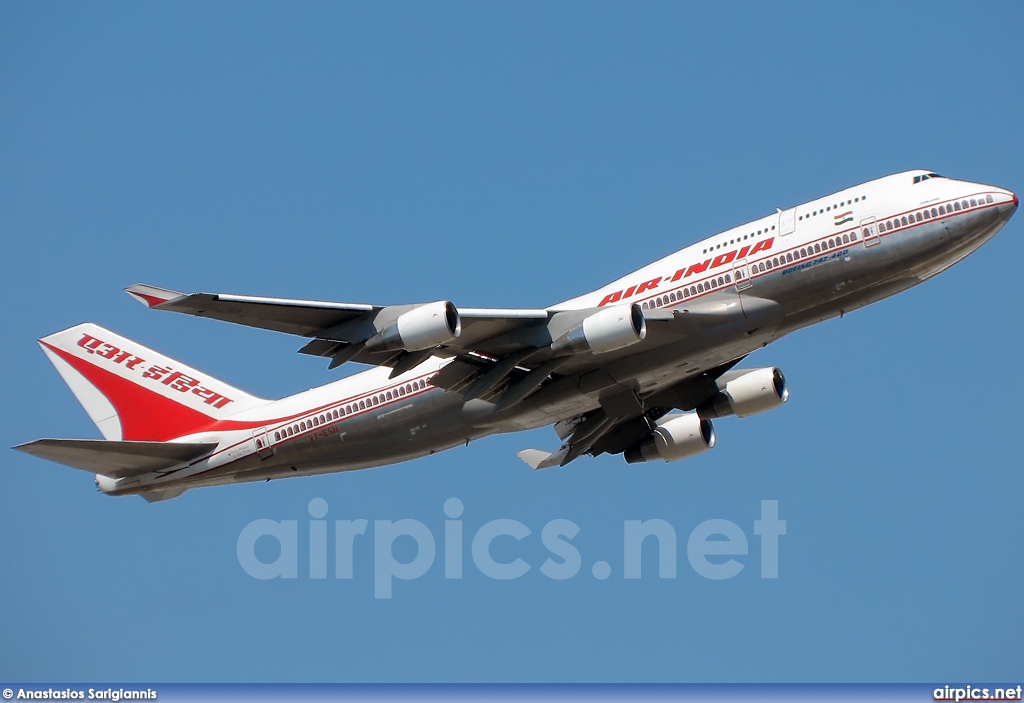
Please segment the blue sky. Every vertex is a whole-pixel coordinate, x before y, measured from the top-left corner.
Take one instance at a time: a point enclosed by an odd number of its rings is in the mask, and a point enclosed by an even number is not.
[[[1023,191],[1021,3],[391,3],[4,3],[0,7],[0,233],[3,242],[4,416],[0,436],[7,447],[43,436],[99,437],[33,340],[81,321],[94,321],[261,396],[278,397],[352,373],[295,353],[300,339],[146,310],[121,291],[138,281],[172,288],[382,303],[449,299],[462,306],[537,307],[573,297],[714,232],[857,182],[916,167]],[[162,505],[98,495],[88,475],[6,450],[0,471],[1,679],[159,681],[809,681],[977,680],[1019,677],[1024,489],[1019,446],[1022,329],[1018,310],[1022,223],[1015,219],[991,243],[940,277],[885,302],[800,332],[757,353],[749,362],[784,368],[793,392],[788,405],[760,417],[720,420],[715,451],[681,463],[626,466],[618,456],[581,460],[564,469],[533,473],[513,456],[520,448],[557,446],[550,429],[492,438],[409,464],[349,474],[194,491]],[[494,555],[534,565],[523,578],[495,582],[467,565],[463,580],[445,580],[440,558],[422,579],[397,583],[392,600],[374,599],[372,541],[357,542],[353,580],[303,578],[309,500],[325,499],[328,519],[420,520],[441,540],[446,499],[461,499],[465,534],[498,517],[519,520],[533,532],[520,543],[496,542]],[[240,531],[255,519],[299,521],[299,579],[262,581],[248,577],[235,556]],[[743,571],[729,580],[706,580],[687,565],[686,535],[709,518],[733,521],[751,542]],[[680,536],[677,578],[655,578],[653,549],[644,551],[644,578],[623,579],[623,522],[666,519]],[[542,576],[541,528],[553,518],[576,522],[583,569],[565,582]],[[780,541],[779,579],[759,579],[754,525],[762,500],[777,500],[788,532]],[[612,577],[598,581],[589,568],[598,559],[611,563]]]

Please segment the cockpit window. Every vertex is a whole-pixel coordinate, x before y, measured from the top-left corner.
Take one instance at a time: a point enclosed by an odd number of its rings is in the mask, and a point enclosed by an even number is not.
[[[933,178],[943,178],[945,177],[935,172],[922,175],[914,176],[914,184]]]

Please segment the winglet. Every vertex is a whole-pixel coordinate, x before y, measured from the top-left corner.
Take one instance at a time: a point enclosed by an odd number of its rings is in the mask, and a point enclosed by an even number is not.
[[[535,449],[527,449],[517,452],[517,457],[533,469],[538,470],[560,465],[562,461],[568,453],[568,448],[564,446],[557,451],[553,453]]]
[[[141,303],[150,308],[153,308],[175,299],[183,296],[184,294],[179,292],[143,284],[135,284],[125,289],[128,294]]]

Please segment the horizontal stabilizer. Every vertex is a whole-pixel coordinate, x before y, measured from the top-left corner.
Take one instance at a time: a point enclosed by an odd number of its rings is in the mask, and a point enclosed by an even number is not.
[[[211,451],[216,447],[216,443],[172,443],[141,441],[123,441],[68,439],[39,439],[13,448],[23,452],[92,473],[97,473],[113,478],[123,478],[148,473],[189,461]]]

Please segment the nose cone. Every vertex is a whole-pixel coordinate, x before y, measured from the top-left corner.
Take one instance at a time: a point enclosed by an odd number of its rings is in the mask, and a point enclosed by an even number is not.
[[[1019,205],[1019,200],[1018,196],[1014,193],[1013,192],[1012,196],[1014,208],[1015,210]]]

